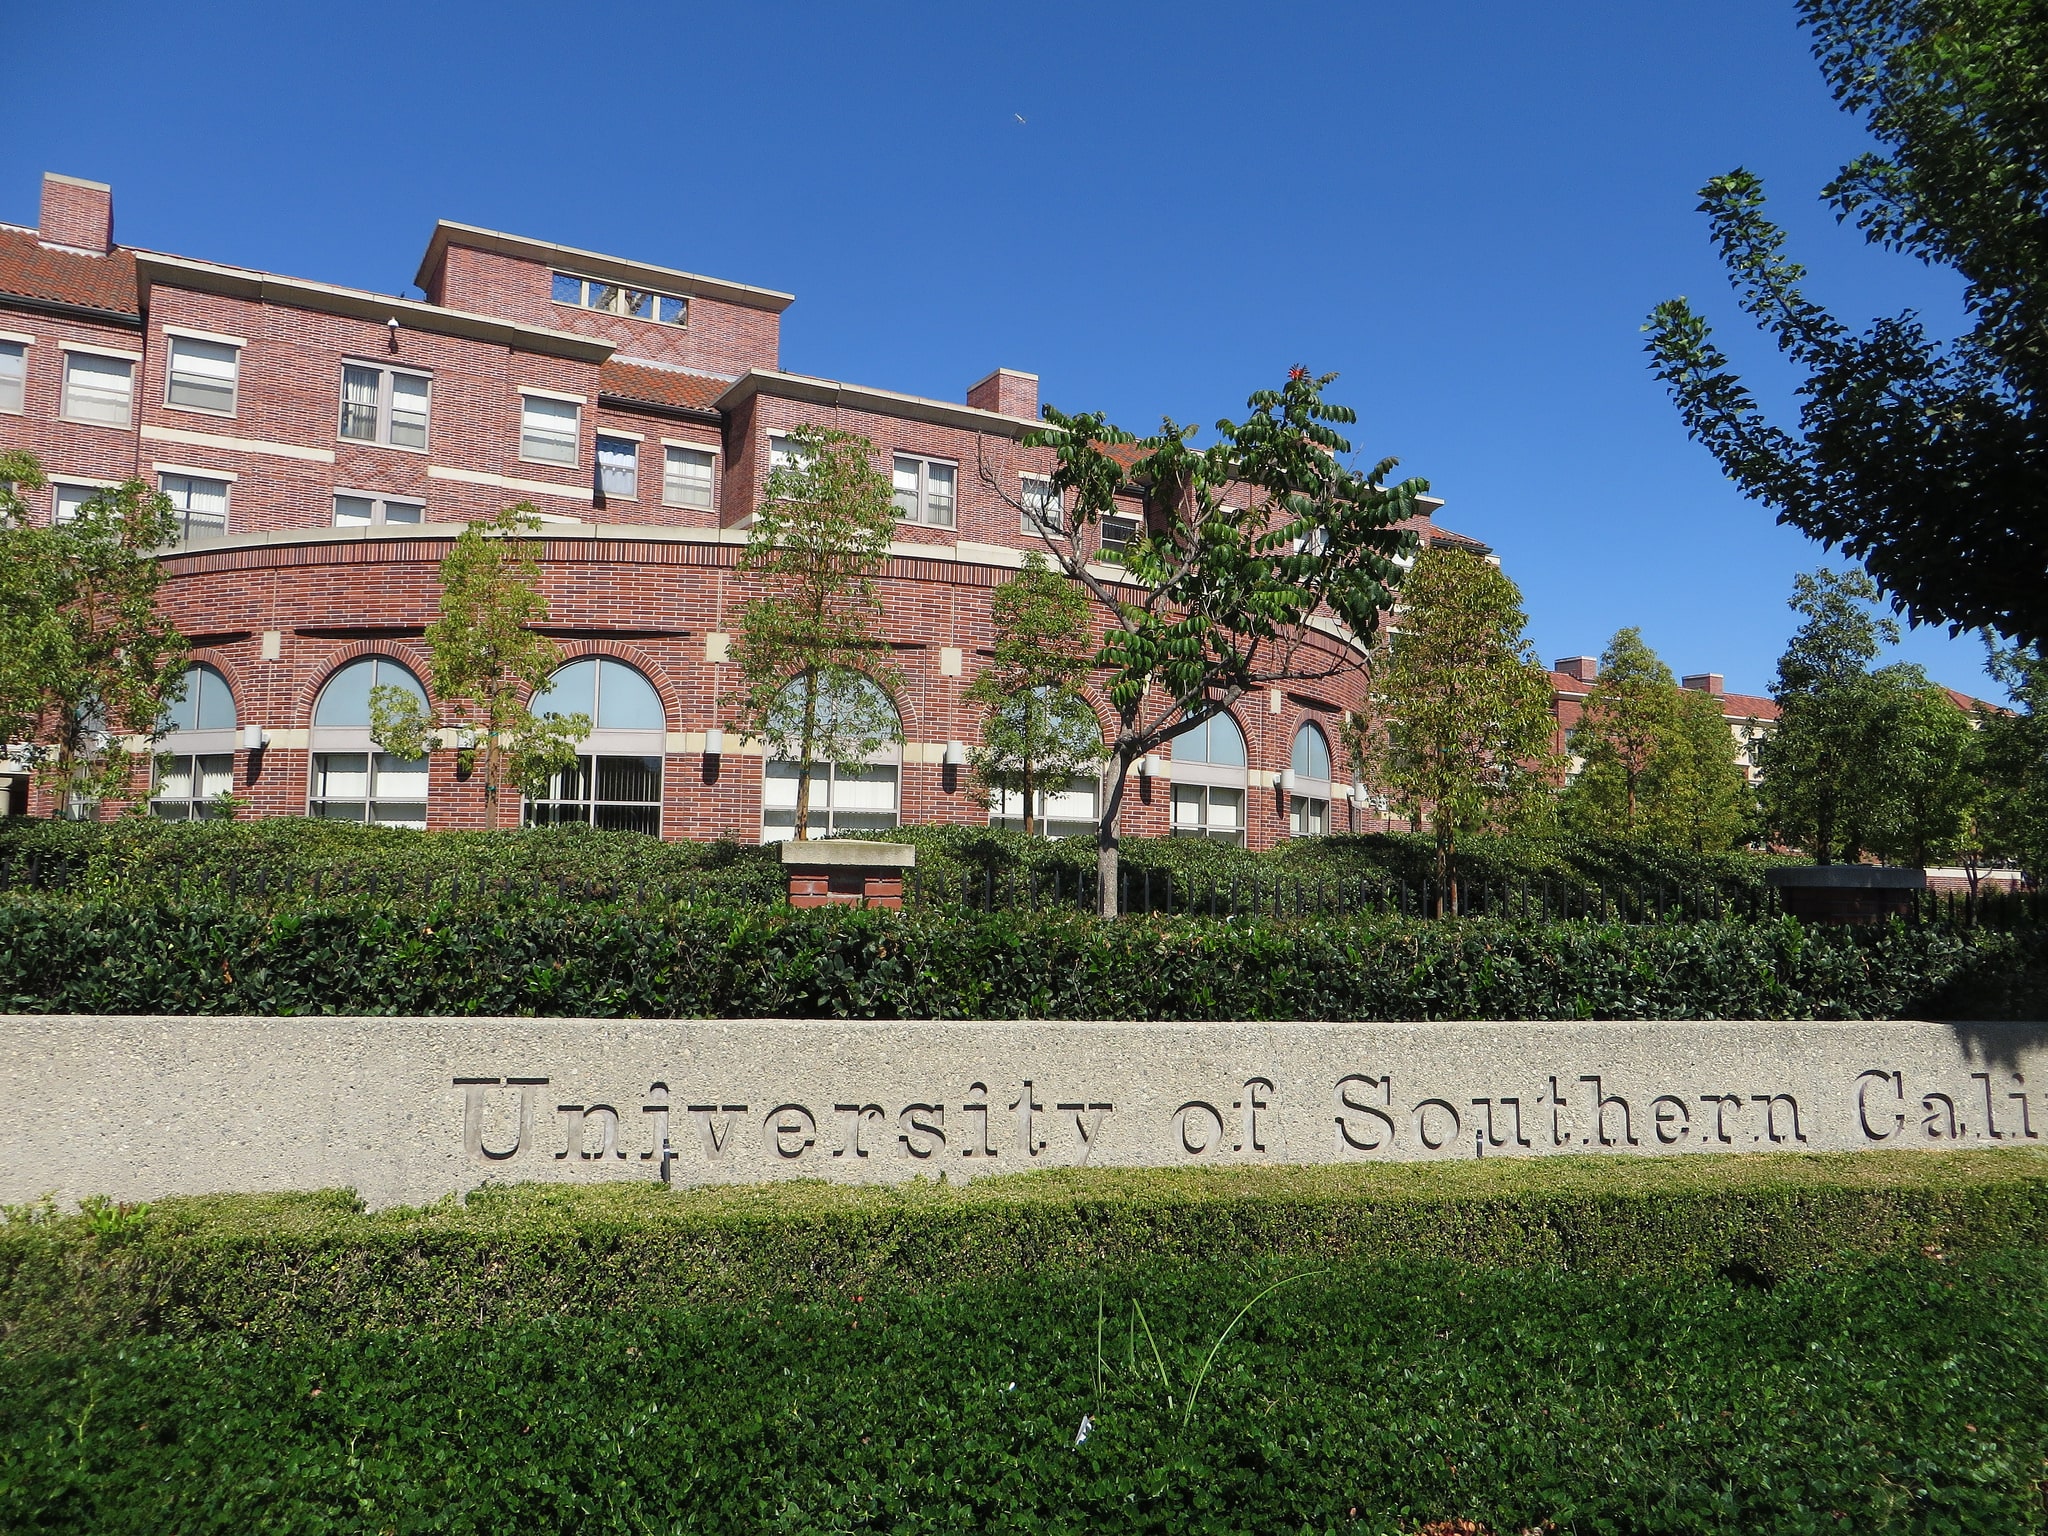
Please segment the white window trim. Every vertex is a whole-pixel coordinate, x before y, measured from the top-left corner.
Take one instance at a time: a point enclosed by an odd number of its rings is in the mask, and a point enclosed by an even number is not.
[[[409,493],[382,493],[342,486],[332,488],[329,497],[329,528],[340,528],[344,526],[334,522],[333,500],[342,496],[370,501],[372,505],[371,522],[367,525],[345,525],[351,529],[366,527],[373,528],[394,527],[411,529],[423,526],[427,520],[425,499]],[[392,503],[419,508],[421,515],[420,523],[389,524],[386,519],[387,506]]]
[[[940,456],[891,449],[892,492],[895,459],[909,459],[919,464],[917,516],[905,518],[899,511],[896,520],[918,527],[958,532],[961,508],[961,481],[959,461]],[[934,465],[949,467],[954,471],[953,516],[948,524],[940,524],[930,521],[926,515],[929,499],[927,470]]]
[[[232,484],[240,477],[236,472],[192,465],[157,462],[152,462],[151,469],[153,473],[165,473],[220,480]]]
[[[374,448],[424,456],[430,455],[434,445],[433,419],[435,402],[434,373],[429,369],[395,365],[366,358],[344,355],[340,361],[341,373],[336,378],[335,442],[358,448]],[[392,391],[389,378],[396,373],[424,379],[429,383],[426,443],[417,448],[390,441]],[[375,370],[381,374],[377,411],[378,436],[368,439],[342,436],[340,428],[342,412],[339,407],[346,403],[345,370],[348,366]]]
[[[536,387],[517,386],[517,392],[522,396],[528,396],[575,404],[579,406],[587,405],[589,399],[584,395],[571,393]]]
[[[220,419],[232,419],[238,416],[240,400],[240,375],[241,353],[246,347],[246,342],[232,338],[187,330],[165,327],[165,334],[170,337],[232,347],[235,351],[233,390],[233,405],[226,410],[178,404],[169,399],[174,377],[174,350],[166,346],[162,405],[165,410],[199,415]]]
[[[17,345],[23,347],[22,370],[22,404],[19,410],[4,411],[0,414],[26,415],[28,400],[28,350],[35,345],[35,338],[25,333],[0,331],[0,344]]]
[[[68,353],[80,353],[107,357],[134,363],[143,362],[143,353],[125,350],[101,345],[60,340],[57,344],[60,351]]]
[[[633,441],[637,443],[643,443],[647,440],[643,434],[602,426],[598,426],[597,435],[606,437]]]
[[[6,342],[28,346],[33,346],[37,344],[35,336],[27,333],[0,330],[0,342]]]
[[[159,330],[167,337],[176,337],[244,349],[249,345],[246,338],[184,327],[168,325],[162,325]]]
[[[658,440],[665,447],[677,447],[706,453],[716,456],[722,452],[719,445],[702,443],[679,439],[673,439],[664,437]]]
[[[639,502],[642,498],[639,493],[644,474],[640,460],[645,438],[639,434],[611,431],[600,428],[595,432],[595,439],[614,439],[631,442],[635,445],[634,460],[634,490],[630,493],[621,493],[605,489],[603,493],[607,501]],[[597,465],[597,480],[601,487],[603,474],[602,457],[594,440],[594,461]],[[664,455],[664,480],[666,467]]]
[[[721,465],[715,449],[706,449],[701,445],[682,440],[664,439],[660,440],[663,448],[661,468],[662,483],[660,505],[681,508],[685,510],[716,513],[718,505],[718,494]],[[699,507],[687,502],[671,500],[668,493],[668,470],[667,451],[671,448],[691,452],[707,453],[711,458],[710,504],[706,507]]]

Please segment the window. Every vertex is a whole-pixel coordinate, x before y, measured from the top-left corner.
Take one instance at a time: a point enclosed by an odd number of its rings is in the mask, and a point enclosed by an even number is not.
[[[887,737],[887,743],[864,763],[841,765],[815,763],[811,769],[807,824],[808,836],[824,836],[838,832],[885,830],[899,825],[900,721],[892,701],[880,687],[867,678],[844,674],[822,686],[815,705],[829,732]],[[771,758],[764,766],[763,803],[763,842],[788,841],[794,834],[800,774],[798,764]],[[784,690],[776,709],[793,716],[802,709],[802,683],[798,680]]]
[[[628,664],[604,657],[578,658],[557,670],[530,706],[538,716],[584,714],[594,723],[574,767],[554,775],[543,798],[527,802],[524,819],[530,826],[580,822],[606,829],[660,834],[665,715],[658,695],[646,677]]]
[[[521,457],[532,461],[573,466],[576,462],[580,429],[580,406],[572,402],[535,395],[522,395]]]
[[[150,810],[157,817],[176,820],[198,819],[219,813],[218,798],[233,792],[233,731],[237,723],[235,702],[224,676],[211,666],[195,662],[184,672],[182,697],[168,706],[162,724],[167,733],[162,755],[156,761]]]
[[[329,680],[316,703],[311,738],[312,755],[309,812],[313,817],[419,828],[425,828],[429,769],[426,759],[401,759],[378,749],[370,734],[370,693],[375,686],[404,688],[425,705],[426,693],[412,673],[400,663],[385,657],[366,657],[346,665]]]
[[[58,525],[67,524],[75,520],[86,503],[101,493],[104,487],[95,485],[65,482],[56,482],[53,486],[53,522]]]
[[[771,434],[769,438],[769,467],[771,473],[782,468],[798,465],[810,456],[798,439],[782,434]]]
[[[1095,775],[1077,774],[1064,785],[1050,791],[1034,786],[1036,828],[1040,835],[1051,838],[1093,835],[1097,828],[1100,785]],[[1018,789],[997,792],[991,807],[991,824],[1021,830],[1023,826],[1023,795]]]
[[[167,729],[173,732],[208,730],[233,730],[237,724],[237,713],[232,693],[224,677],[217,669],[202,663],[194,663],[185,670],[183,697],[168,707],[166,718]]]
[[[593,731],[664,731],[666,718],[659,698],[651,683],[635,668],[610,658],[592,657],[572,661],[554,672],[546,689],[535,695],[530,707],[537,716],[582,714],[591,719]]]
[[[151,814],[163,819],[179,820],[198,819],[224,814],[219,800],[233,792],[233,754],[174,754],[157,758],[154,788],[150,803]]]
[[[688,302],[683,298],[558,272],[553,274],[551,298],[557,303],[666,324],[682,326],[687,324]]]
[[[431,381],[427,376],[361,364],[344,365],[339,436],[344,439],[424,452],[427,446]]]
[[[1036,535],[1043,531],[1059,532],[1063,527],[1063,506],[1048,477],[1028,476],[1022,477],[1022,494],[1023,508],[1020,531],[1025,534]]]
[[[713,507],[713,472],[714,456],[709,452],[671,446],[665,449],[663,496],[665,504],[708,510]]]
[[[334,527],[353,527],[383,525],[420,525],[425,521],[423,504],[360,493],[336,493],[334,500]]]
[[[555,825],[573,822],[589,824],[604,830],[634,831],[659,836],[661,827],[662,756],[587,755],[578,757],[574,767],[553,775],[544,798],[526,803],[525,820],[527,825]]]
[[[179,539],[183,541],[194,536],[217,536],[226,534],[229,485],[227,481],[183,474],[163,473],[160,477],[160,490],[170,501],[176,513]]]
[[[893,466],[894,498],[899,520],[946,528],[955,527],[955,498],[957,466],[944,462],[897,454]]]
[[[1120,563],[1129,544],[1138,536],[1141,524],[1136,517],[1118,516],[1104,516],[1100,523],[1101,544],[1100,549],[1101,559]]]
[[[83,352],[65,352],[61,414],[69,420],[126,429],[131,423],[133,363],[124,359]]]
[[[235,346],[173,335],[169,339],[169,355],[166,400],[168,406],[231,416],[236,411],[239,349]]]
[[[1321,836],[1329,832],[1329,810],[1332,768],[1328,742],[1321,730],[1313,724],[1304,724],[1295,732],[1289,764],[1294,775],[1294,785],[1290,800],[1290,827],[1293,836]]]
[[[1236,844],[1244,842],[1247,777],[1245,740],[1233,717],[1222,712],[1172,739],[1172,835],[1199,837]]]
[[[637,497],[637,477],[639,442],[630,439],[601,435],[595,439],[601,489],[605,495],[633,499]]]
[[[26,345],[18,342],[0,342],[0,413],[18,414],[24,412],[26,360]]]

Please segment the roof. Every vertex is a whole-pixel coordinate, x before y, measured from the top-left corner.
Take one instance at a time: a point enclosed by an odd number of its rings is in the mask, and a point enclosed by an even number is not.
[[[43,246],[34,231],[0,226],[0,294],[115,315],[139,318],[135,260],[132,251],[118,247],[104,256]]]
[[[796,400],[1016,438],[1041,427],[1041,422],[964,405],[817,377],[753,368],[731,383],[719,397],[718,407],[730,412],[757,395]]]
[[[599,394],[630,402],[717,415],[717,400],[731,387],[732,379],[615,358],[603,362],[599,374]]]
[[[426,290],[450,243],[562,268],[582,276],[617,281],[681,295],[699,296],[779,313],[795,300],[793,294],[696,274],[443,219],[437,222],[415,279]]]
[[[1774,721],[1780,717],[1780,706],[1771,697],[1724,693],[1720,696],[1724,717],[1732,719],[1753,719]]]
[[[1407,520],[1401,526],[1414,526],[1426,545],[1467,550],[1475,554],[1488,555],[1493,553],[1492,546],[1469,536],[1436,526],[1425,514],[1422,518]]]

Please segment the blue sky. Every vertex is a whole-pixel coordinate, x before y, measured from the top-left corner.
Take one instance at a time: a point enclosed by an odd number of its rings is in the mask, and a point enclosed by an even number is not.
[[[113,182],[119,239],[388,292],[406,292],[434,218],[445,216],[796,292],[783,329],[785,367],[952,399],[994,365],[1039,372],[1046,400],[1150,429],[1162,413],[1209,424],[1298,362],[1343,375],[1332,394],[1359,409],[1361,452],[1397,456],[1447,500],[1444,523],[1492,542],[1523,589],[1542,657],[1598,652],[1617,626],[1636,623],[1676,671],[1723,671],[1733,691],[1764,691],[1793,620],[1783,604],[1794,572],[1823,563],[1823,551],[1738,496],[1685,434],[1644,364],[1639,326],[1657,300],[1682,292],[1714,312],[1729,350],[1781,401],[1784,381],[1737,313],[1693,207],[1704,180],[1741,163],[1765,175],[1822,299],[1855,320],[1909,306],[1949,324],[1955,284],[1837,229],[1813,194],[1862,139],[1826,96],[1786,0],[1445,0],[1435,5],[686,5],[358,4],[13,5],[0,20],[12,102],[0,156],[0,218],[32,223],[43,169]],[[1920,630],[1899,649],[1949,685],[1987,692],[1979,640]]]

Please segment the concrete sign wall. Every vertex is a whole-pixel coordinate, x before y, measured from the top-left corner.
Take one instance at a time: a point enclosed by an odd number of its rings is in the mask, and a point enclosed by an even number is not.
[[[0,1016],[0,1076],[14,1110],[0,1126],[0,1200],[354,1187],[374,1205],[422,1202],[490,1180],[740,1182],[796,1177],[871,1182],[1005,1173],[1054,1166],[1219,1166],[1364,1160],[2021,1145],[2048,1134],[2048,1025],[1653,1023],[1354,1025],[757,1022]]]

